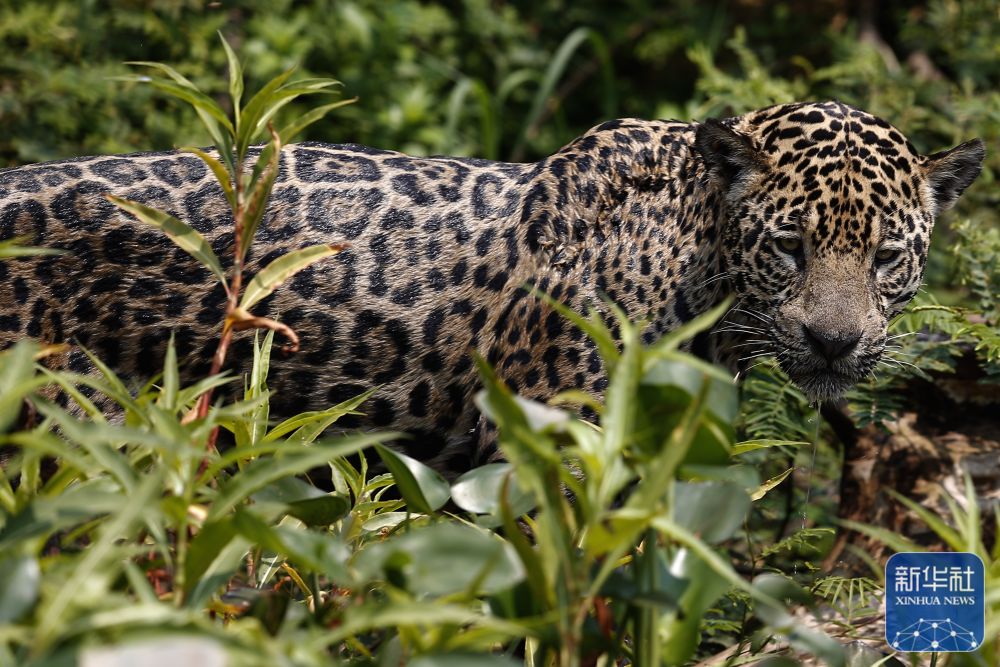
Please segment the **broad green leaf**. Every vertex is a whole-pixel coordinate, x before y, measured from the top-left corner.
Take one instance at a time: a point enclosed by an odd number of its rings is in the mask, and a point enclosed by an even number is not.
[[[239,508],[233,516],[233,525],[240,534],[256,546],[286,557],[300,567],[323,574],[345,584],[352,582],[352,578],[345,565],[352,554],[343,542],[330,533],[311,531],[300,527],[286,526],[272,526],[248,511]]]
[[[439,473],[417,460],[378,444],[374,448],[393,476],[396,485],[407,504],[407,508],[415,512],[430,514],[444,505],[450,497],[450,486]]]
[[[382,512],[366,520],[362,525],[363,530],[367,532],[379,532],[388,529],[394,528],[415,515],[408,512]]]
[[[186,636],[182,635],[171,637],[133,640],[117,645],[98,647],[87,647],[81,652],[79,667],[115,667],[127,665],[141,665],[145,667],[177,667],[181,665],[197,665],[201,667],[224,667],[230,663],[222,642],[206,637],[192,635]],[[156,625],[152,619],[143,619],[152,627]],[[171,621],[167,616],[160,620],[165,624]],[[135,620],[140,623],[141,615]]]
[[[674,487],[674,500],[673,509],[674,521],[709,544],[719,543],[728,538],[743,524],[751,505],[750,498],[741,486],[731,482],[709,481],[705,482],[677,482]]]
[[[609,385],[605,398],[605,405],[601,424],[603,431],[602,445],[599,458],[602,474],[628,445],[634,444],[634,436],[637,426],[637,412],[640,406],[635,399],[641,374],[642,351],[634,328],[622,320],[622,337],[623,349],[610,375]]]
[[[219,278],[223,285],[227,286],[225,274],[218,258],[205,238],[195,229],[165,212],[112,195],[106,195],[109,200],[141,221],[156,227],[166,234],[182,249],[190,254]]]
[[[250,546],[250,541],[239,535],[232,518],[228,516],[220,520],[206,522],[189,545],[184,564],[184,593],[185,605],[190,609],[202,609],[205,603],[217,590],[226,585],[232,576],[242,563],[244,557]]]
[[[415,657],[407,663],[408,667],[517,667],[522,664],[507,657],[485,653],[449,653],[447,654],[428,654]]]
[[[460,476],[451,487],[451,496],[457,506],[469,512],[499,516],[501,511],[501,492],[506,483],[509,505],[514,516],[520,516],[532,510],[536,506],[533,496],[518,486],[513,466],[508,463],[496,463],[481,466],[473,469]]]
[[[514,548],[493,534],[476,528],[451,522],[446,522],[423,527],[395,535],[383,542],[373,544],[357,554],[354,565],[370,578],[381,572],[387,580],[415,594],[441,596],[465,591],[490,593],[511,587],[523,579],[525,572]]]
[[[6,432],[16,421],[21,411],[23,399],[32,391],[45,384],[45,378],[35,377],[34,366],[34,357],[40,347],[32,341],[22,340],[13,347],[0,353],[0,433]]]
[[[39,594],[41,575],[39,564],[36,558],[28,555],[16,556],[10,554],[0,558],[0,624],[6,624],[15,623],[23,615],[34,606]]]
[[[382,441],[391,439],[399,435],[391,433],[353,435],[305,446],[288,441],[280,454],[255,460],[221,485],[208,514],[208,520],[216,519],[226,514],[256,491],[281,478],[302,473],[337,458],[347,456]]]
[[[320,244],[290,252],[273,261],[256,274],[247,286],[240,303],[240,308],[248,310],[261,300],[271,294],[278,286],[304,268],[322,259],[338,253],[343,249],[336,245]]]
[[[350,498],[337,494],[329,494],[318,497],[300,500],[288,504],[288,513],[310,527],[331,525],[346,515],[350,510],[352,506]]]
[[[660,621],[660,634],[665,640],[661,646],[663,663],[674,665],[684,665],[693,654],[700,640],[700,625],[703,617],[713,603],[730,588],[729,582],[696,554],[687,549],[680,549],[673,558],[669,570],[672,576],[686,581],[687,585],[678,602],[678,611],[667,613]]]

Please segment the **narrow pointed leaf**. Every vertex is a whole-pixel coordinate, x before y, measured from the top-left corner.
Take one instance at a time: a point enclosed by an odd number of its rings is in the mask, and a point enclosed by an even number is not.
[[[235,209],[237,203],[231,175],[224,165],[217,159],[201,149],[194,147],[184,147],[179,150],[191,153],[199,157],[209,168],[212,171],[224,193],[231,207]]]
[[[195,229],[165,212],[144,205],[111,195],[107,195],[108,199],[117,206],[131,214],[141,221],[156,227],[169,236],[174,243],[194,257],[217,276],[224,286],[228,287],[223,269],[218,258],[205,238]]]
[[[229,92],[233,103],[234,111],[234,116],[239,117],[240,103],[244,88],[242,68],[236,55],[220,31],[219,36],[226,54],[229,71]]]
[[[278,133],[283,143],[288,143],[308,126],[324,118],[330,111],[356,102],[359,98],[355,97],[318,107],[297,118],[296,120],[281,128]]]
[[[236,139],[237,156],[241,160],[245,157],[247,149],[254,137],[256,127],[266,107],[272,100],[274,94],[287,80],[296,71],[292,68],[283,72],[271,80],[252,97],[240,113],[238,124],[240,132]]]
[[[247,286],[240,303],[240,308],[247,310],[269,295],[281,284],[301,270],[322,259],[339,253],[344,247],[330,244],[319,244],[288,253],[275,260],[256,274]]]
[[[278,173],[282,147],[280,138],[272,129],[272,140],[262,152],[254,166],[248,192],[248,201],[244,212],[243,229],[241,239],[241,251],[245,256],[255,237],[258,228],[263,218],[272,189]]]

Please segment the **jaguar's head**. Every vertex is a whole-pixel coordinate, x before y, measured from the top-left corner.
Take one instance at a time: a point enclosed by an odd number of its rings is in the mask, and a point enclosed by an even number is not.
[[[717,330],[730,333],[722,358],[742,372],[758,356],[774,356],[788,376],[814,401],[838,396],[875,369],[886,348],[888,321],[903,309],[920,287],[935,217],[950,207],[979,174],[985,153],[982,141],[977,139],[933,155],[921,156],[899,131],[879,118],[837,102],[777,106],[725,121],[708,121],[698,127],[695,142],[713,185],[722,189],[724,202],[723,264],[737,304]]]

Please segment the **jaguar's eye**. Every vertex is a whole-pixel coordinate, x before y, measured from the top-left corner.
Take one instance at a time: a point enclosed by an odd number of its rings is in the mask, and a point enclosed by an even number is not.
[[[786,254],[795,255],[799,254],[802,250],[802,239],[796,236],[782,236],[775,239],[775,244],[778,250]]]
[[[882,248],[876,251],[875,258],[876,263],[880,265],[887,265],[896,261],[902,253],[901,249],[890,247]]]

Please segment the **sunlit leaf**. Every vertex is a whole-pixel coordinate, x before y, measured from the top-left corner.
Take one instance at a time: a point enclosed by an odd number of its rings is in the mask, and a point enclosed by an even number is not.
[[[513,466],[507,463],[486,464],[462,474],[451,487],[451,496],[456,505],[467,511],[482,514],[500,515],[501,501],[501,491],[505,485],[505,481],[510,480],[507,484],[511,511],[515,516],[520,516],[533,509],[535,504],[533,496],[520,488],[517,484]]]
[[[41,572],[37,559],[29,555],[15,556],[11,554],[0,558],[0,624],[14,623],[24,614],[33,607],[39,595]]]
[[[376,445],[375,449],[393,476],[396,486],[406,502],[408,508],[416,512],[428,514],[434,512],[445,504],[450,496],[450,486],[439,473],[417,460],[381,445]]]
[[[273,261],[257,273],[247,286],[240,303],[240,309],[248,310],[261,300],[268,296],[281,284],[301,270],[322,259],[339,253],[344,247],[328,244],[320,244],[287,253]]]
[[[224,271],[219,260],[211,246],[199,232],[185,223],[163,211],[156,209],[112,195],[107,195],[108,199],[117,206],[131,214],[141,221],[156,227],[165,233],[182,249],[191,255],[218,277],[223,285],[227,285]]]

